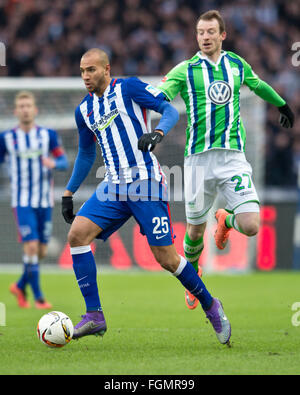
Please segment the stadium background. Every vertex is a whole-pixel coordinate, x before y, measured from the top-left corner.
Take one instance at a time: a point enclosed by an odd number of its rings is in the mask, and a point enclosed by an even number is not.
[[[195,38],[195,22],[200,13],[213,8],[219,9],[225,19],[228,37],[224,43],[224,48],[238,53],[248,61],[259,76],[273,86],[289,103],[296,115],[296,120],[292,133],[279,127],[277,110],[250,96],[245,99],[243,115],[248,121],[248,133],[249,159],[255,169],[255,181],[258,186],[263,205],[262,214],[262,228],[258,236],[249,243],[244,236],[232,242],[222,254],[202,257],[205,265],[210,257],[210,270],[243,270],[254,267],[266,270],[277,268],[299,268],[300,226],[297,220],[298,192],[298,170],[300,162],[300,67],[292,64],[292,45],[300,40],[299,29],[300,3],[270,0],[260,1],[239,0],[235,1],[152,0],[70,1],[0,0],[0,41],[6,45],[6,67],[0,67],[1,85],[0,110],[1,130],[16,125],[12,115],[14,94],[22,87],[34,87],[40,109],[40,118],[45,126],[51,126],[55,120],[71,165],[68,173],[55,173],[55,206],[53,236],[45,263],[58,263],[70,266],[70,258],[66,244],[68,226],[64,223],[60,214],[60,196],[72,170],[77,151],[77,134],[73,117],[74,110],[84,95],[84,89],[78,87],[78,66],[82,53],[90,47],[101,47],[110,54],[113,76],[139,75],[143,80],[158,81],[169,69],[182,60],[190,57],[198,50]],[[130,221],[124,228],[107,242],[94,244],[97,263],[125,269],[136,266],[155,270],[159,269],[149,254],[144,238],[138,235],[134,222]],[[9,186],[6,166],[1,166],[0,173],[1,263],[19,263],[21,258],[21,246],[16,244],[16,231],[13,216],[10,209]],[[180,122],[156,152],[161,164],[170,167],[183,164],[185,117],[181,111]],[[97,183],[96,173],[101,161],[94,164],[94,167],[75,199],[77,208],[89,196]],[[184,203],[172,203],[172,217],[176,224],[177,244],[180,251],[184,227]],[[55,85],[61,84],[67,89],[52,89],[50,77]],[[75,78],[71,83],[69,77]]]

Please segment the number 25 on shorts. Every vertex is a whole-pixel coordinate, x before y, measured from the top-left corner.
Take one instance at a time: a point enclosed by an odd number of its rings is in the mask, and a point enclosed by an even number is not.
[[[153,217],[152,220],[153,225],[154,223],[153,234],[156,235],[166,234],[169,232],[169,228],[168,217]]]

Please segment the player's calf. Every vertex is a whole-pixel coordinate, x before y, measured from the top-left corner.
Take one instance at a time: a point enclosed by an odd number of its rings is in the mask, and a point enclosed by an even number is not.
[[[167,246],[150,246],[151,249],[156,260],[162,267],[164,269],[172,273],[174,273],[177,269],[180,262],[180,258],[176,251],[174,244]]]

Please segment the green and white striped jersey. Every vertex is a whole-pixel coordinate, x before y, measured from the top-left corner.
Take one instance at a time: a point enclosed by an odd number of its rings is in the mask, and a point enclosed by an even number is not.
[[[284,100],[267,84],[258,77],[247,62],[233,52],[222,51],[217,62],[213,62],[199,51],[191,59],[184,61],[176,66],[167,74],[158,87],[167,97],[171,102],[179,92],[186,105],[188,123],[186,131],[186,138],[185,156],[206,151],[210,149],[217,148],[245,151],[246,132],[240,114],[240,89],[242,84],[246,85],[257,94],[269,102],[278,106],[285,104]]]

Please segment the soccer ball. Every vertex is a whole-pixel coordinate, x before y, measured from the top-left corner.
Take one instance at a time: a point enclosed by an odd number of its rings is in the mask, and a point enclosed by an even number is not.
[[[61,312],[57,311],[52,311],[42,316],[38,323],[37,328],[37,335],[40,341],[44,344],[48,346],[53,348],[57,348],[62,347],[70,342],[73,336],[74,329],[73,324],[70,318],[65,314]]]

